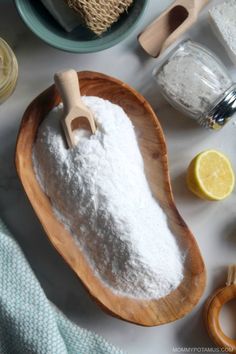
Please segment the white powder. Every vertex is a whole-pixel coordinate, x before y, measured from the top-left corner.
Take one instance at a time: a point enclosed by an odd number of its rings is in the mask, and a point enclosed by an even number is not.
[[[209,13],[210,15],[210,22],[219,39],[224,46],[228,53],[234,64],[236,64],[236,0],[225,0],[227,1],[222,1],[217,5],[212,8]]]
[[[133,127],[125,112],[118,106],[99,98],[91,97],[84,97],[84,102],[93,112],[97,126],[97,134],[90,136],[80,130],[75,133],[78,144],[73,150],[66,149],[59,122],[62,112],[62,105],[55,108],[41,124],[34,149],[34,165],[40,182],[50,199],[57,216],[70,231],[83,251],[96,274],[104,283],[118,293],[140,298],[159,298],[165,296],[179,285],[183,277],[183,259],[177,244],[168,227],[166,217],[152,195],[145,176],[143,161],[137,143]]]
[[[197,119],[209,112],[209,110],[213,108],[216,103],[232,85],[232,82],[223,66],[219,63],[217,59],[212,56],[210,52],[206,51],[204,47],[199,45],[196,43],[188,41],[182,44],[177,50],[156,74],[156,79],[166,98],[175,106],[191,117]]]

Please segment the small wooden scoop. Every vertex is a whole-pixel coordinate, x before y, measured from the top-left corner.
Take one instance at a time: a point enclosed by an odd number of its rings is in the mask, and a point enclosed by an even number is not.
[[[57,88],[60,94],[64,107],[64,114],[62,120],[62,125],[69,148],[73,148],[75,145],[74,135],[73,133],[72,124],[75,120],[84,119],[85,118],[88,122],[93,135],[96,131],[96,127],[95,122],[93,116],[91,112],[85,105],[82,101],[80,92],[79,81],[76,70],[68,70],[68,71],[57,73],[55,74],[54,79]]]
[[[143,49],[151,56],[155,58],[157,57],[166,49],[172,44],[184,33],[197,21],[199,13],[205,5],[206,6],[209,0],[177,0],[164,12],[152,23],[139,35],[138,40]]]
[[[225,335],[222,330],[220,326],[219,319],[220,312],[223,306],[228,302],[236,298],[236,265],[231,265],[228,270],[228,277],[226,287],[221,288],[216,291],[208,300],[205,307],[205,311],[204,315],[205,319],[205,322],[209,335],[214,343],[219,347],[224,349],[225,352],[236,353],[236,339],[232,339]]]

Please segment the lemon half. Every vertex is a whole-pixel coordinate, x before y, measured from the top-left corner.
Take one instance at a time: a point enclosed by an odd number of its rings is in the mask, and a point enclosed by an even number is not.
[[[207,150],[200,153],[193,159],[188,168],[187,177],[187,184],[189,189],[196,195],[201,198],[206,200],[217,201],[222,200],[228,197],[232,192],[234,188],[235,184],[235,175],[231,163],[227,157],[219,151],[213,150]]]

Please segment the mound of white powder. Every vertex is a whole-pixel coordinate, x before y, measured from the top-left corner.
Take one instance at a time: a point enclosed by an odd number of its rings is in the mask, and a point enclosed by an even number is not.
[[[84,102],[93,112],[97,126],[97,131],[95,135],[90,135],[81,130],[75,132],[78,143],[76,147],[70,150],[66,148],[59,121],[62,114],[62,105],[55,108],[44,120],[39,129],[33,155],[35,170],[39,181],[46,194],[49,196],[56,215],[70,231],[87,258],[96,275],[109,287],[116,293],[139,298],[159,298],[165,296],[179,285],[183,277],[183,262],[181,253],[175,240],[168,227],[166,217],[152,195],[144,173],[144,166],[132,124],[123,110],[118,106],[96,97],[84,97]]]

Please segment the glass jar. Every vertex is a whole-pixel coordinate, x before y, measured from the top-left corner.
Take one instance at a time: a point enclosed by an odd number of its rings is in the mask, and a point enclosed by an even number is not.
[[[236,84],[233,83],[226,69],[219,59],[210,51],[200,44],[188,40],[180,44],[158,70],[154,69],[154,76],[162,93],[169,102],[172,105],[183,113],[198,121],[203,126],[211,129],[218,130],[223,127],[236,111]]]
[[[18,76],[18,65],[17,60],[12,50],[6,42],[1,38],[0,39],[0,104],[4,102],[13,92],[16,86],[16,84]]]

